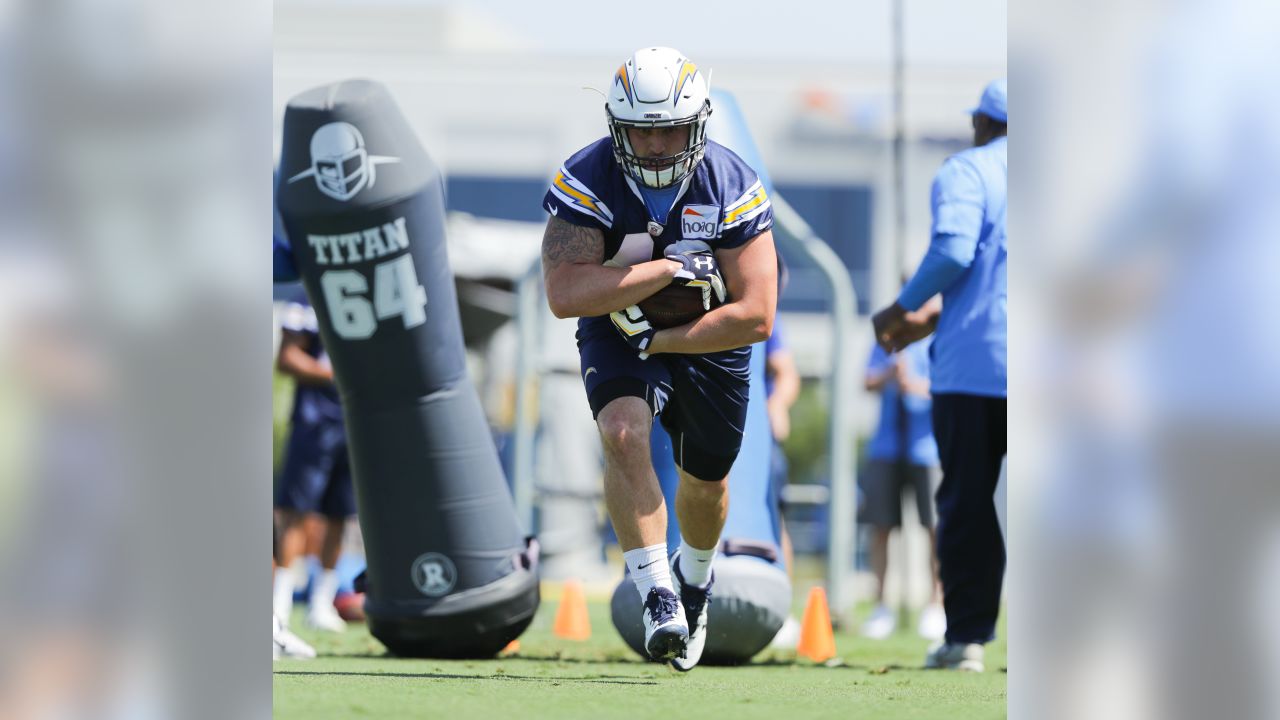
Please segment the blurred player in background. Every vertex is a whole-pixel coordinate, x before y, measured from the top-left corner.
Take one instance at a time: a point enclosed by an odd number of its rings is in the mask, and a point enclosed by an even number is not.
[[[311,659],[316,657],[316,650],[291,631],[281,622],[280,618],[273,613],[273,661],[284,658],[301,659]]]
[[[936,496],[938,514],[937,545],[947,624],[945,642],[929,652],[925,667],[983,671],[984,644],[994,639],[1005,565],[1005,548],[993,500],[1007,448],[1007,252],[1006,229],[1007,181],[1007,82],[1003,79],[989,83],[972,115],[975,146],[949,158],[936,175],[932,189],[933,223],[930,246],[918,269],[894,303],[872,317],[878,343],[892,353],[936,331],[932,352],[933,422],[944,478]],[[940,292],[943,296],[941,308],[929,301]]]
[[[782,488],[789,482],[789,467],[783,444],[791,435],[791,409],[797,401],[801,390],[801,380],[793,354],[786,341],[781,317],[775,316],[772,332],[765,344],[765,391],[767,402],[767,410],[773,441],[771,456],[771,483],[779,524],[779,534],[783,559],[789,576],[793,574],[793,549],[783,518]],[[778,297],[780,301],[789,279],[789,273],[782,256],[777,254]]]
[[[298,281],[298,276],[281,217],[275,205],[273,196],[273,283]],[[314,648],[290,631],[285,624],[289,618],[279,618],[273,606],[273,659],[289,658],[310,659],[316,656]],[[272,575],[274,585],[278,569],[276,560],[279,555],[279,535],[277,520],[273,519],[273,538]],[[273,175],[273,190],[278,178]],[[290,596],[290,608],[293,601]]]
[[[788,483],[789,468],[783,444],[791,434],[790,411],[799,396],[801,381],[792,352],[786,343],[780,318],[775,318],[773,332],[765,343],[766,363],[765,383],[768,413],[773,440],[773,449],[771,455],[771,481],[773,490],[778,496],[777,508],[780,526],[781,549],[785,565],[789,574],[793,572],[793,553],[789,536],[782,521],[781,489]]]
[[[888,542],[893,529],[901,527],[903,491],[909,487],[913,490],[920,522],[929,531],[932,601],[921,611],[917,630],[921,636],[935,641],[943,637],[947,621],[941,604],[942,594],[936,571],[933,494],[940,482],[937,448],[931,426],[931,403],[929,379],[929,342],[924,340],[890,356],[878,345],[873,348],[865,377],[865,389],[882,395],[879,422],[867,448],[867,466],[860,479],[865,500],[859,521],[871,526],[870,560],[876,580],[876,607],[862,627],[862,635],[874,639],[885,639],[896,630],[897,616],[884,602],[888,560]]]
[[[791,433],[790,411],[799,396],[801,381],[792,352],[786,343],[781,318],[776,316],[771,336],[765,343],[766,363],[765,381],[768,413],[773,440],[771,456],[771,490],[774,494],[774,505],[778,520],[778,532],[784,564],[789,577],[794,581],[794,550],[785,523],[782,490],[789,481],[789,466],[783,445]],[[799,638],[800,623],[789,615],[771,643],[773,647],[794,648]],[[785,269],[779,261],[779,289],[785,288]]]
[[[274,579],[273,611],[286,626],[291,613],[294,590],[293,562],[304,554],[306,545],[306,514],[319,513],[325,517],[327,526],[320,554],[322,571],[312,584],[306,623],[316,629],[341,633],[346,625],[333,605],[340,583],[336,568],[346,521],[356,513],[342,412],[331,366],[321,344],[314,308],[300,303],[290,303],[283,314],[281,343],[276,368],[296,381],[290,436],[275,499],[279,537],[279,570]]]
[[[644,602],[645,647],[652,658],[689,671],[699,662],[706,637],[713,562],[727,514],[727,476],[740,448],[747,407],[750,345],[767,339],[772,329],[777,290],[770,201],[755,172],[731,151],[706,139],[706,122],[712,110],[706,78],[696,65],[671,48],[644,48],[625,61],[612,78],[605,97],[609,135],[572,155],[555,175],[543,203],[550,216],[543,240],[542,257],[548,302],[556,317],[581,317],[577,336],[584,384],[604,444],[606,504],[632,578]],[[659,331],[647,321],[637,304],[672,283],[701,288],[706,309],[713,294],[725,303],[686,325]],[[680,480],[675,502],[683,540],[668,569],[665,504],[650,458],[649,439],[655,415],[671,435]]]

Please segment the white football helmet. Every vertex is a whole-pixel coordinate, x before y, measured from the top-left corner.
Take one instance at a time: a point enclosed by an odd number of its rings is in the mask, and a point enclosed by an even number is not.
[[[319,189],[336,199],[348,200],[366,186],[371,174],[363,136],[355,126],[345,122],[334,122],[322,126],[313,134],[310,144],[312,167]]]
[[[369,154],[363,136],[355,126],[346,122],[336,121],[324,125],[315,130],[310,141],[311,164],[309,168],[289,178],[288,182],[292,183],[308,177],[313,177],[319,190],[333,199],[344,202],[349,200],[366,187],[373,187],[376,180],[376,166],[385,163],[399,163],[401,158]]]
[[[647,187],[664,188],[679,182],[695,169],[705,153],[707,120],[711,112],[708,83],[702,72],[680,52],[670,48],[652,47],[637,51],[616,71],[607,95],[606,113],[613,140],[615,159],[630,176]],[[682,152],[660,158],[642,158],[636,155],[626,132],[629,127],[674,127],[683,125],[691,126],[687,143]]]

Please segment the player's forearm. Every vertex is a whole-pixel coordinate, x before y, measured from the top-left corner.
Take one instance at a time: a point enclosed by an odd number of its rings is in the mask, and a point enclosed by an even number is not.
[[[922,378],[914,378],[903,386],[903,390],[906,394],[921,397],[930,397],[930,380]]]
[[[291,377],[300,384],[325,386],[333,384],[333,375],[332,371],[329,367],[317,365],[316,367],[281,369],[283,373]]]
[[[657,331],[651,344],[650,354],[665,353],[701,354],[738,348],[767,340],[772,331],[774,313],[739,302],[733,302],[714,309],[691,323],[678,327]]]
[[[878,392],[893,381],[893,375],[897,374],[892,364],[881,368],[875,368],[867,370],[867,376],[863,380],[863,387],[867,388],[867,392]]]
[[[774,393],[771,397],[781,404],[784,409],[788,409],[794,405],[799,396],[800,386],[800,379],[798,374],[792,373],[787,374],[780,374],[775,378]]]
[[[669,260],[661,259],[623,268],[586,263],[561,265],[547,275],[546,281],[548,302],[554,315],[559,318],[601,316],[637,304],[668,285],[680,264]]]
[[[299,348],[293,347],[284,347],[281,352],[277,362],[277,367],[280,372],[293,378],[299,383],[310,385],[327,385],[333,383],[333,372],[331,366],[318,360]]]
[[[770,402],[780,402],[783,409],[788,409],[795,403],[799,396],[801,381],[793,358],[790,351],[784,349],[777,351],[769,356],[766,361],[767,369],[771,371],[773,379],[773,391],[770,397]]]

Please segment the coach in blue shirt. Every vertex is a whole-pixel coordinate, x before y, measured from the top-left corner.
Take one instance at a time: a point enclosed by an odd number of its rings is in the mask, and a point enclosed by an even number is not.
[[[878,343],[888,351],[897,350],[936,331],[932,349],[933,422],[944,478],[935,498],[938,513],[937,546],[947,622],[946,641],[929,653],[925,666],[979,671],[983,670],[983,645],[994,638],[1006,554],[992,498],[1006,451],[1007,362],[1006,319],[1007,92],[1005,79],[990,83],[973,112],[974,146],[949,158],[936,175],[932,189],[933,224],[930,248],[895,303],[872,317]],[[941,308],[932,298],[941,292]]]

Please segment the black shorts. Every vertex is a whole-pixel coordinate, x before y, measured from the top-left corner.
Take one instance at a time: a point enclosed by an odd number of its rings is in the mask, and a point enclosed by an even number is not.
[[[751,347],[703,355],[659,354],[644,360],[619,335],[607,318],[592,318],[581,323],[577,334],[582,374],[589,403],[595,418],[609,402],[621,397],[639,397],[644,399],[670,435],[676,465],[686,473],[702,480],[718,481],[727,475],[740,449],[746,422]]]
[[[941,482],[941,469],[935,465],[923,465],[889,460],[871,459],[859,479],[864,496],[864,502],[859,515],[859,522],[879,527],[900,527],[902,523],[903,490],[908,487],[912,488],[920,522],[926,529],[934,526],[934,495]]]

